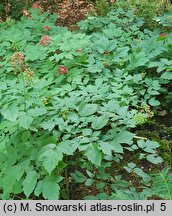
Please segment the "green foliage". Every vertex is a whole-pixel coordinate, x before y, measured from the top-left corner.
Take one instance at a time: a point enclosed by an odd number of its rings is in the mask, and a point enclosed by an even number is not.
[[[157,196],[164,198],[162,199],[167,199],[171,200],[172,198],[172,174],[169,168],[165,167],[167,168],[165,168],[161,171],[158,173],[153,175],[152,184],[152,190],[154,195],[159,195]]]
[[[169,6],[168,8],[169,2],[165,0],[129,0],[131,1],[118,0],[114,6],[115,8],[119,8],[118,7],[125,9],[124,10],[132,9],[134,13],[135,14],[140,17],[143,17],[145,21],[143,28],[144,27],[151,29],[155,28],[156,24],[156,22],[152,19],[156,16],[164,13],[167,9],[167,8],[170,10]]]
[[[11,199],[22,194],[21,198],[38,198],[51,199],[70,198],[70,190],[75,182],[82,184],[86,187],[95,187],[97,192],[96,199],[105,199],[130,198],[132,193],[135,198],[144,199],[151,196],[146,190],[139,192],[119,175],[122,170],[132,177],[136,177],[142,187],[150,188],[152,178],[146,170],[142,169],[140,164],[145,161],[149,164],[159,164],[163,162],[158,153],[159,143],[139,137],[134,132],[135,128],[141,123],[140,118],[146,120],[152,118],[154,109],[161,105],[157,97],[163,89],[161,84],[166,78],[166,70],[171,69],[170,50],[172,36],[170,32],[165,40],[160,37],[160,31],[153,32],[146,30],[143,33],[140,29],[143,23],[141,19],[136,17],[130,9],[127,13],[121,9],[108,13],[106,17],[93,17],[79,23],[81,31],[71,32],[65,28],[54,26],[55,16],[47,13],[43,14],[38,10],[30,9],[31,19],[22,17],[20,22],[13,21],[1,23],[0,47],[0,104],[0,185],[0,199]],[[107,188],[114,192],[108,194],[103,191]]]
[[[96,9],[98,14],[102,16],[105,16],[110,9],[110,4],[105,0],[96,0]]]
[[[20,16],[21,18],[22,12],[23,9],[28,9],[34,1],[35,0],[20,0],[22,1],[14,0],[1,0],[0,5],[0,16],[4,21],[7,17],[11,17],[15,19],[19,19]]]

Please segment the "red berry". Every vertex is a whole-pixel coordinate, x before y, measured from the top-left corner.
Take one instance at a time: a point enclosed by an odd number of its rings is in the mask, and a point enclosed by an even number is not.
[[[40,7],[38,3],[36,3],[36,2],[32,4],[32,8],[37,9]]]
[[[63,65],[62,65],[57,69],[59,74],[67,74],[68,69]]]
[[[48,31],[52,29],[48,26],[44,26],[44,29]]]
[[[42,36],[40,43],[40,45],[44,46],[48,46],[51,42],[51,38],[48,36]]]
[[[161,33],[160,36],[163,37],[167,37],[167,34],[163,33]]]

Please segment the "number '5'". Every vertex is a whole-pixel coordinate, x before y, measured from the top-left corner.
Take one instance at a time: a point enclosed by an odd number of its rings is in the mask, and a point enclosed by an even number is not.
[[[161,209],[161,211],[165,211],[166,209],[166,203],[161,203],[160,211]]]

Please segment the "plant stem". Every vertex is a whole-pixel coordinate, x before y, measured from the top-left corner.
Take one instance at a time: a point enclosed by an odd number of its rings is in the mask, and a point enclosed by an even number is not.
[[[24,92],[24,101],[25,99],[24,103],[25,107],[25,112],[27,112],[27,108],[26,101],[27,100],[26,87],[23,73],[22,75],[22,79]]]
[[[69,184],[68,173],[68,169],[66,165],[65,170],[65,180],[66,190],[67,200],[69,200]]]

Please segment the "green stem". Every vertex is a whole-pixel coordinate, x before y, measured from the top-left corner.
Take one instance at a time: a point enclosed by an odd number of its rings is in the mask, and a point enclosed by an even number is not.
[[[27,96],[26,87],[23,73],[22,75],[22,79],[24,92],[24,97],[25,103],[24,101],[25,108],[25,112],[27,112],[27,108],[26,104]]]
[[[36,89],[34,84],[32,83],[33,88],[36,94],[37,99],[40,100],[39,95],[37,89]]]
[[[143,151],[141,150],[130,159],[120,166],[120,169],[118,171],[122,170],[125,165],[126,165],[131,161],[139,154]]]
[[[66,190],[67,200],[69,200],[69,186],[68,173],[68,169],[66,165],[65,170],[65,180]]]

